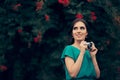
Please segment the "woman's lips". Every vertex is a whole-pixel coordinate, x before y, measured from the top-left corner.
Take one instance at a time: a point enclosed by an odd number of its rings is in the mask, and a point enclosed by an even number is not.
[[[75,35],[78,37],[82,37],[82,35],[78,34],[80,35]]]

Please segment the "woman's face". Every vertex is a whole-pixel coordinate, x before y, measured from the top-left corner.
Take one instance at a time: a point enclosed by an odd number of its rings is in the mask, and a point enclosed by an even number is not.
[[[85,40],[86,37],[88,33],[87,34],[87,30],[86,27],[84,23],[80,21],[79,21],[75,23],[72,30],[72,35],[74,39],[74,41],[81,41]]]

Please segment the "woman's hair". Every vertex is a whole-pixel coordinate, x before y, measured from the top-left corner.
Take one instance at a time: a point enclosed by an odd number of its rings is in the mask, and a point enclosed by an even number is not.
[[[74,25],[76,22],[80,22],[79,21],[84,23],[86,27],[88,26],[87,22],[83,19],[76,18],[75,21],[74,19],[71,25],[72,29]]]
[[[69,30],[68,34],[70,34],[70,38],[71,38],[70,42],[71,44],[75,41],[74,40],[72,37],[72,33],[73,27],[75,23],[79,22],[79,21],[84,23],[87,29],[88,32],[88,24],[84,19],[76,18],[76,19],[72,21],[74,22],[72,22],[70,27]]]

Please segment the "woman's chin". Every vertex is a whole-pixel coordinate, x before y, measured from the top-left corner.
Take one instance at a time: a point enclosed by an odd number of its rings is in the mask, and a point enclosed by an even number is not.
[[[76,40],[81,41],[86,40],[84,39],[79,38]]]

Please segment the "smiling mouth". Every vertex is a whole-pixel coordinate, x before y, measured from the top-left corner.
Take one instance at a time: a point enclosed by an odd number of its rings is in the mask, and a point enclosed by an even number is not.
[[[75,35],[78,37],[82,37],[82,35]]]

